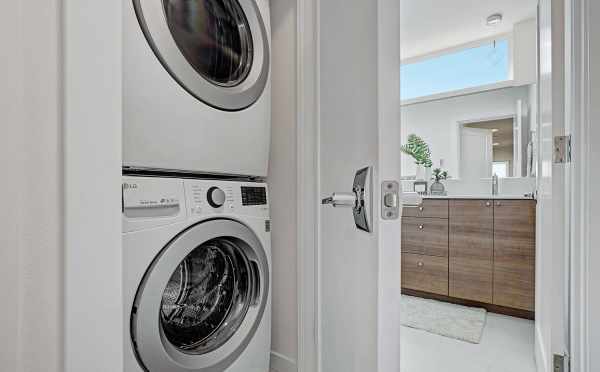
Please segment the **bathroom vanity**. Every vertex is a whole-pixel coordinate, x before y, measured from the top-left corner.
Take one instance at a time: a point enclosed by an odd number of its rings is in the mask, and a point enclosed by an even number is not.
[[[536,201],[530,198],[508,197],[455,196],[451,197],[426,197],[419,207],[405,207],[403,211],[402,234],[402,293],[468,305],[484,307],[493,312],[533,319],[535,298],[535,235]]]

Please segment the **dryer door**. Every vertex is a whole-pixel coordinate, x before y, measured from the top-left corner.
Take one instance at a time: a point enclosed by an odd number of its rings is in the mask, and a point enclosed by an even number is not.
[[[241,110],[250,106],[258,100],[265,88],[269,71],[269,40],[263,19],[255,0],[133,0],[140,25],[153,51],[166,69],[181,86],[198,99],[216,108],[230,111]]]
[[[233,220],[218,219],[197,224],[182,233],[166,246],[153,262],[139,287],[131,314],[132,343],[139,361],[148,371],[222,371],[231,365],[244,350],[256,332],[264,313],[269,293],[269,270],[267,257],[256,235],[245,225]]]

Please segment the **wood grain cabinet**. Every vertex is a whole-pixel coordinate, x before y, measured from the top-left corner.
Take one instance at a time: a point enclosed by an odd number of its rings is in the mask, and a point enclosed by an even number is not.
[[[448,295],[448,259],[443,257],[438,257],[414,254],[406,253],[402,253],[402,281],[404,288],[442,295]]]
[[[535,225],[536,213],[535,201],[499,200],[494,202],[494,270],[493,303],[496,305],[533,311],[535,300]]]
[[[450,200],[449,261],[449,295],[458,298],[487,303],[491,303],[493,299],[493,283],[494,213],[492,200]]]
[[[436,218],[425,218],[405,217],[403,221],[403,227],[401,237],[402,247],[403,253],[410,253],[433,256],[448,257],[448,220]]]
[[[532,200],[494,200],[454,199],[446,200],[425,200],[421,208],[404,208],[402,227],[402,287],[407,293],[425,296],[470,305],[487,307],[491,311],[532,318],[534,309],[535,290],[535,224],[536,202]]]
[[[402,237],[402,286],[406,289],[448,296],[448,200],[425,200],[420,207],[403,208]]]
[[[433,218],[437,218],[448,219],[448,210],[449,200],[442,200],[434,199],[432,200],[424,200],[421,206],[417,207],[409,207],[403,208],[403,217]]]

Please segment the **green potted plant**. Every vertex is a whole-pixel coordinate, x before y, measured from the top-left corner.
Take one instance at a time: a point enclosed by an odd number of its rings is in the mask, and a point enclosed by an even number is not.
[[[433,170],[431,179],[435,181],[430,187],[430,191],[432,195],[445,195],[446,193],[444,184],[440,181],[444,180],[448,180],[449,176],[448,172],[439,168]]]
[[[410,134],[407,139],[407,143],[400,148],[402,152],[412,157],[417,165],[416,178],[418,180],[426,180],[430,177],[426,176],[431,170],[432,164],[430,147],[422,138],[415,134]]]

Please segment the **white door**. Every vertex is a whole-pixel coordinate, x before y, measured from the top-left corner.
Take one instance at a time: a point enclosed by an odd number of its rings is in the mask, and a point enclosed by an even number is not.
[[[468,180],[472,181],[492,177],[493,150],[492,131],[487,129],[471,128],[462,127],[461,130],[461,151],[460,176],[462,180]]]
[[[564,1],[541,0],[539,7],[539,44],[540,48],[539,69],[539,142],[537,225],[536,318],[536,362],[541,372],[554,370],[554,356],[560,356],[569,353],[570,346],[569,337],[569,258],[570,202],[566,195],[569,187],[568,180],[569,165],[561,164],[554,164],[553,157],[554,150],[553,137],[566,134],[565,117],[565,73],[564,56],[565,48]]]
[[[352,209],[322,205],[320,209],[320,231],[318,283],[320,312],[318,323],[320,372],[352,372],[399,371],[400,232],[399,210],[382,210],[380,206],[382,181],[399,181],[400,170],[399,15],[399,2],[395,0],[366,1],[362,0],[328,0],[319,2],[318,62],[319,182],[320,195],[324,198],[335,192],[352,192],[355,173],[361,168],[372,167],[371,194],[368,178],[364,192],[365,203],[362,207],[366,215],[372,213],[366,232],[362,218],[353,216]],[[388,201],[391,206],[400,199],[394,193],[395,184],[391,184]],[[337,197],[353,199],[353,195],[337,194]]]

